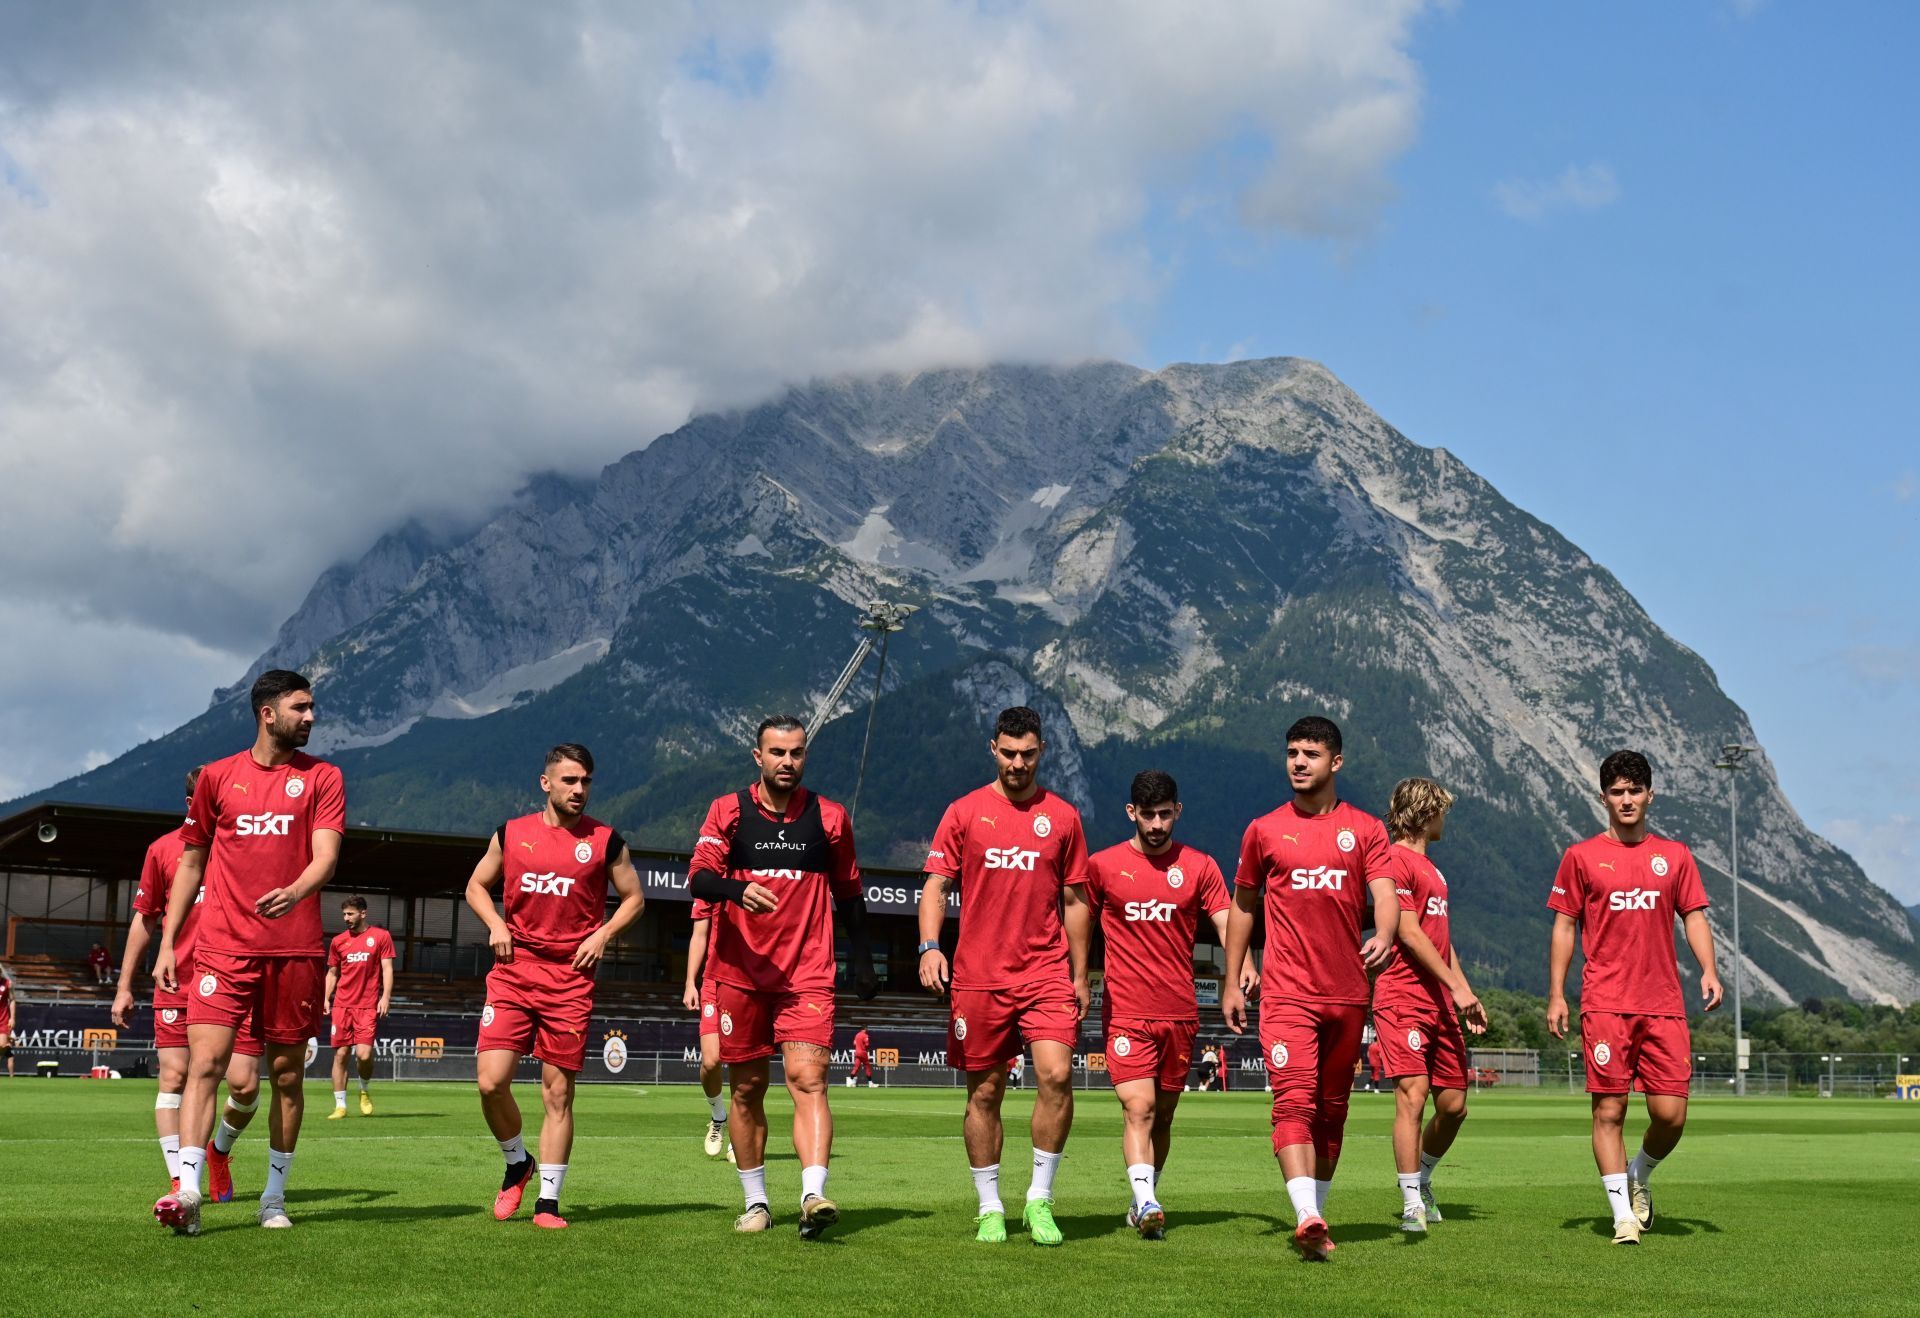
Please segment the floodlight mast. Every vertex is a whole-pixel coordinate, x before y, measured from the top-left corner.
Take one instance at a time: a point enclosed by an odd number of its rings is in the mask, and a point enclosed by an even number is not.
[[[865,633],[848,662],[807,725],[806,734],[809,741],[828,719],[855,679],[869,654],[878,649],[879,658],[853,796],[849,808],[850,820],[857,812],[886,663],[888,641],[891,634],[904,628],[906,619],[918,610],[916,606],[874,600],[858,624]]]
[[[1720,747],[1720,757],[1714,767],[1728,772],[1730,787],[1730,867],[1733,891],[1732,932],[1734,969],[1735,1091],[1738,1096],[1746,1095],[1746,1070],[1742,1049],[1744,1039],[1742,1013],[1744,971],[1741,953],[1739,906],[1739,885],[1737,837],[1738,770],[1748,756],[1758,752],[1760,747],[1730,742]]]

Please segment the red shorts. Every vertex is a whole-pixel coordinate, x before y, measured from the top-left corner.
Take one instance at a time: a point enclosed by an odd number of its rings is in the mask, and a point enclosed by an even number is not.
[[[1469,1084],[1469,1060],[1464,1033],[1455,1012],[1437,1009],[1432,1003],[1390,1002],[1375,1004],[1373,1018],[1380,1051],[1380,1073],[1389,1078],[1426,1075],[1434,1089],[1466,1089]]]
[[[1110,1017],[1104,1022],[1106,1066],[1114,1085],[1145,1079],[1154,1079],[1160,1092],[1184,1091],[1191,1071],[1192,1047],[1198,1031],[1198,1020],[1181,1021],[1124,1016]]]
[[[711,1035],[717,1036],[720,1032],[718,1009],[715,994],[715,985],[710,980],[701,986],[700,999],[699,1034],[703,1037]]]
[[[953,988],[950,992],[950,1022],[947,1058],[949,1066],[971,1072],[1000,1068],[1034,1041],[1056,1041],[1072,1049],[1078,1042],[1077,1004],[1070,982],[1064,980],[1019,988],[971,989]]]
[[[377,1008],[372,1006],[343,1008],[336,1002],[332,1015],[331,1043],[333,1047],[352,1046],[371,1046],[375,1043],[377,1026]]]
[[[772,1056],[784,1042],[808,1043],[830,1051],[835,1018],[835,999],[832,989],[792,992],[750,989],[724,983],[715,983],[713,1004],[717,1007],[721,1062],[729,1064],[744,1063]]]
[[[181,994],[168,994],[156,989],[154,995],[154,1045],[156,1049],[187,1048],[187,997]],[[264,1056],[264,1041],[255,1024],[256,1018],[251,1014],[236,1031],[233,1048],[235,1054],[256,1058]]]
[[[188,1001],[187,1025],[214,1024],[240,1030],[252,1020],[259,1035],[269,1044],[300,1045],[317,1036],[325,974],[324,957],[236,956],[197,948],[191,981],[182,985]]]
[[[1314,1003],[1263,999],[1259,1015],[1259,1032],[1272,1095],[1273,1146],[1275,1151],[1288,1146],[1312,1144],[1317,1156],[1331,1160],[1338,1157],[1359,1054],[1366,1008],[1360,1004]]]
[[[486,978],[487,994],[475,1051],[504,1050],[535,1057],[562,1070],[577,1072],[583,1067],[595,989],[594,974],[573,968],[570,960],[544,960],[519,947],[511,961],[496,962]]]
[[[1685,1097],[1689,1091],[1691,1072],[1690,1032],[1684,1017],[1625,1015],[1596,1011],[1581,1011],[1580,1023],[1586,1063],[1587,1091],[1594,1094],[1625,1094],[1634,1089],[1650,1094]]]

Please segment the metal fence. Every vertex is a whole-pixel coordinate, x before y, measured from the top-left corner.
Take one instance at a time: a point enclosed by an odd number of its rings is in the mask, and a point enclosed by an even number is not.
[[[1794,1095],[1867,1098],[1910,1098],[1915,1056],[1891,1052],[1819,1053],[1753,1051],[1746,1072],[1745,1097],[1778,1097]],[[1695,1052],[1689,1094],[1696,1097],[1739,1097],[1735,1054],[1728,1052]],[[1585,1090],[1585,1071],[1579,1051],[1566,1051],[1566,1083],[1570,1093]]]

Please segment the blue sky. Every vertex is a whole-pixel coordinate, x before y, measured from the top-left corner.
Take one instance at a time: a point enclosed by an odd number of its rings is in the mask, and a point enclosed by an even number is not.
[[[1251,237],[1224,218],[1211,242],[1172,218],[1193,182],[1168,183],[1153,232],[1169,283],[1144,332],[1147,362],[1298,353],[1324,362],[1411,439],[1447,448],[1611,569],[1670,633],[1702,654],[1751,717],[1790,797],[1810,823],[1850,848],[1907,903],[1920,893],[1920,443],[1911,391],[1920,272],[1914,253],[1920,174],[1911,132],[1920,115],[1909,58],[1920,41],[1920,9],[1905,6],[1699,5],[1593,6],[1470,3],[1421,21],[1411,48],[1426,84],[1419,139],[1391,172],[1397,192],[1372,240],[1340,245]]]

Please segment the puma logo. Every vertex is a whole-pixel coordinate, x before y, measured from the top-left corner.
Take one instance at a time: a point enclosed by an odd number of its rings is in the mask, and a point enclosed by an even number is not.
[[[244,794],[249,793],[249,788],[247,784],[237,782],[230,785],[234,788],[233,789]]]
[[[819,1014],[823,1014],[823,1009],[818,1003],[812,1002],[808,1002],[805,1006]]]
[[[1614,872],[1615,868],[1614,864],[1610,862],[1599,862],[1597,868],[1606,870],[1610,872]]]
[[[980,822],[984,823],[991,827],[997,829],[997,818],[985,816],[979,816]]]
[[[1283,840],[1299,845],[1299,835],[1282,833]]]
[[[517,844],[531,851],[536,850],[534,842],[522,840]]]
[[[1123,878],[1132,881],[1135,879],[1135,874],[1130,871],[1121,870],[1120,872]]]

